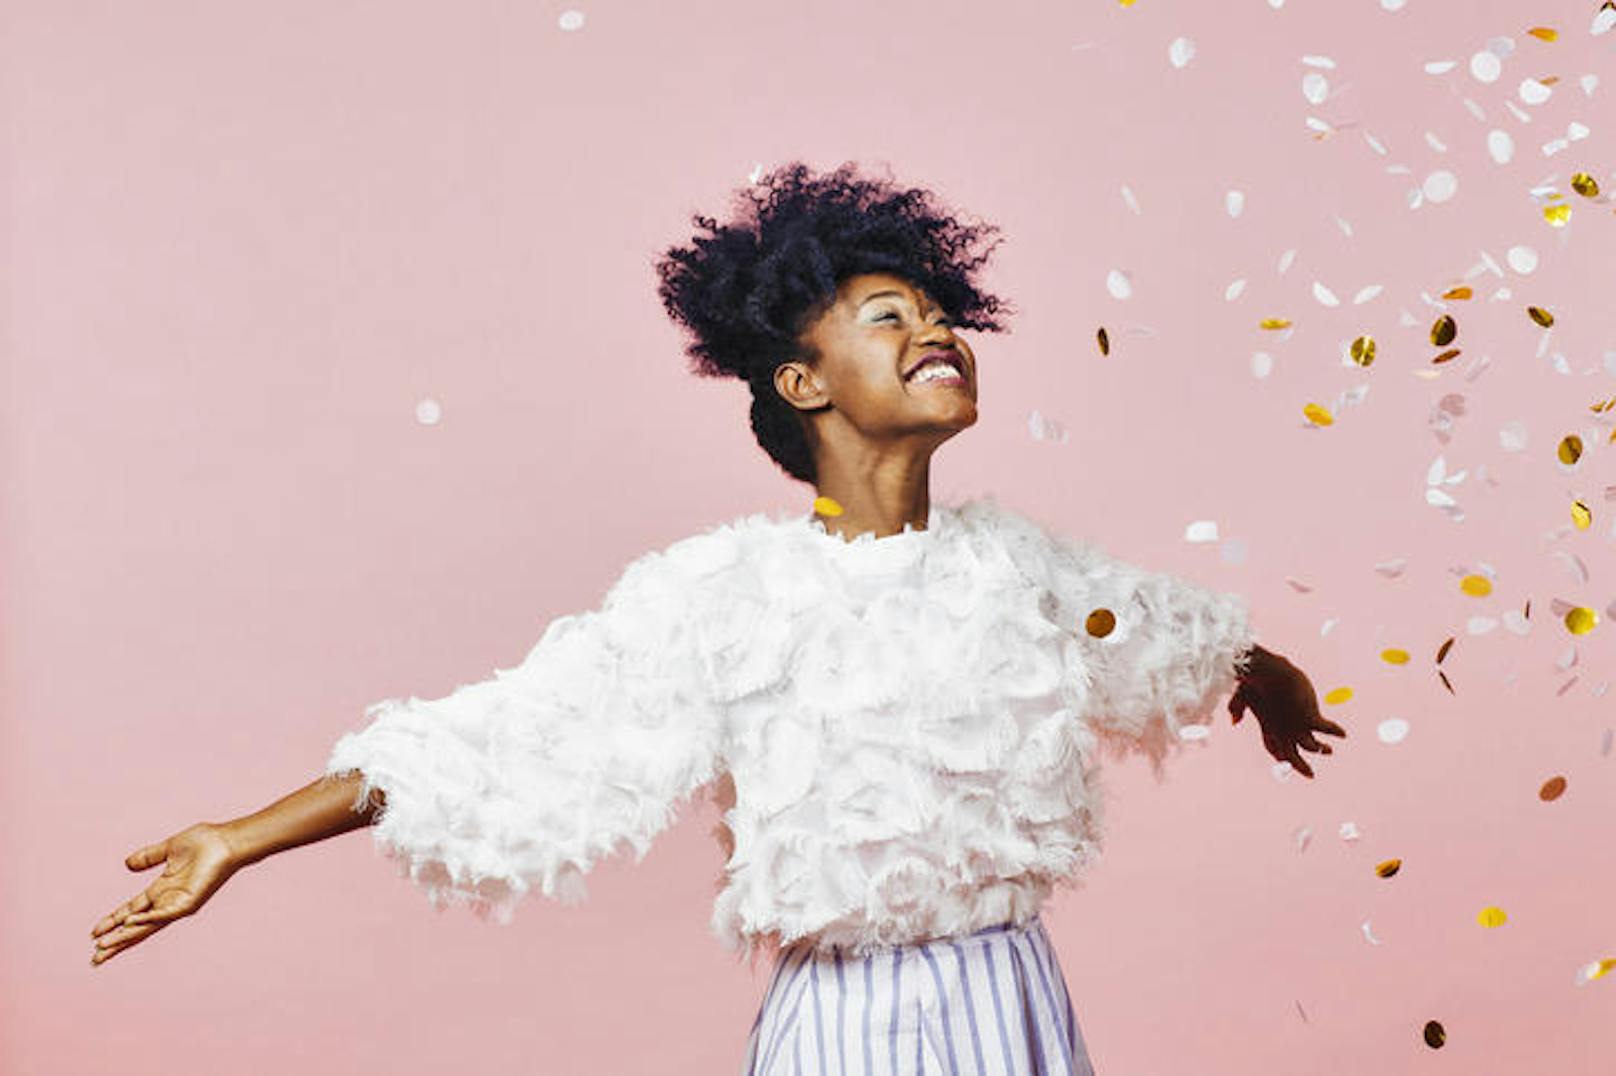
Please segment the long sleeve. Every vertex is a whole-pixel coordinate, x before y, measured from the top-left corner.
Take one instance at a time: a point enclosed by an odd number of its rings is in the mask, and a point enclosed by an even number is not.
[[[1074,633],[1067,652],[1070,660],[1081,664],[1088,681],[1087,717],[1101,737],[1124,754],[1137,751],[1147,756],[1159,778],[1163,761],[1173,753],[1185,725],[1211,723],[1220,702],[1233,692],[1256,635],[1250,624],[1247,601],[1238,593],[1214,591],[1168,573],[1149,571],[1111,556],[1093,545],[1053,535],[1051,585],[1058,604],[1060,622]]]
[[[1144,754],[1159,780],[1164,762],[1181,744],[1180,731],[1187,725],[1210,723],[1221,698],[1233,691],[1256,634],[1250,625],[1247,601],[1236,593],[1214,591],[1167,573],[1149,571],[1117,558],[1096,545],[1066,536],[989,498],[974,511],[990,521],[1022,573],[1040,593],[1046,616],[1063,631],[1062,662],[1078,709],[1104,745],[1116,755]]]
[[[554,619],[520,664],[434,700],[390,698],[367,707],[368,727],[345,735],[333,747],[326,769],[331,776],[358,769],[364,781],[354,809],[362,807],[374,786],[385,791],[385,806],[373,825],[375,845],[421,888],[435,906],[467,904],[508,924],[521,898],[533,889],[570,904],[587,896],[583,878],[595,862],[628,843],[640,859],[676,815],[679,804],[724,768],[723,715],[711,692],[690,626],[706,575],[699,536],[632,562],[597,610]]]

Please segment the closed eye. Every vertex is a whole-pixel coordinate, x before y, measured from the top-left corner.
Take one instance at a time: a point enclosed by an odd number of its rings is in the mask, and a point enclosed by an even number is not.
[[[894,313],[890,312],[884,312],[871,320],[878,321],[888,318],[896,318],[899,316]],[[952,319],[944,317],[938,319],[938,323],[952,327],[954,323]]]

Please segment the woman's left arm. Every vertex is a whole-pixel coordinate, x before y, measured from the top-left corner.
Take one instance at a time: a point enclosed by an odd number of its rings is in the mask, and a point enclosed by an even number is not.
[[[1305,777],[1312,778],[1314,774],[1299,752],[1298,747],[1327,755],[1332,753],[1332,747],[1313,736],[1316,730],[1345,738],[1347,734],[1341,726],[1322,717],[1319,711],[1315,689],[1305,673],[1283,656],[1254,644],[1242,666],[1238,685],[1228,704],[1233,723],[1238,724],[1249,707],[1262,729],[1263,744],[1275,758],[1289,763]]]

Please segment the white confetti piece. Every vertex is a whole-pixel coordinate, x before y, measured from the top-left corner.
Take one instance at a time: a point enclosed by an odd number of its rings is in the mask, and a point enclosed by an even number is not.
[[[1218,538],[1218,526],[1215,520],[1196,520],[1187,525],[1184,534],[1185,540],[1192,543],[1216,542]]]
[[[1380,5],[1383,10],[1390,12],[1397,12],[1404,8],[1406,0],[1380,0]]]
[[[1337,66],[1334,60],[1328,56],[1318,55],[1304,55],[1301,61],[1304,65],[1312,67],[1327,69],[1333,69]]]
[[[1342,823],[1339,828],[1338,834],[1342,840],[1350,841],[1359,839],[1361,834],[1355,823],[1348,821]]]
[[[1061,424],[1044,416],[1039,411],[1033,410],[1029,417],[1029,432],[1034,441],[1048,441],[1056,443],[1063,443],[1067,441],[1069,435]]]
[[[1314,297],[1323,305],[1330,307],[1339,306],[1339,301],[1335,294],[1321,282],[1315,281],[1312,287]]]
[[[1372,284],[1366,286],[1358,291],[1354,298],[1354,305],[1361,305],[1370,301],[1377,297],[1383,290],[1383,285],[1377,284]]]
[[[1542,152],[1545,157],[1551,156],[1568,148],[1570,143],[1566,138],[1555,138],[1543,144],[1541,148]]]
[[[1245,202],[1245,197],[1242,191],[1234,188],[1225,193],[1225,209],[1230,218],[1237,218],[1241,216]]]
[[[1366,940],[1376,945],[1382,945],[1381,941],[1375,937],[1371,930],[1370,921],[1366,919],[1361,925],[1361,930]],[[1383,6],[1388,0],[1382,0]]]
[[[1580,84],[1586,96],[1592,97],[1597,86],[1599,81],[1599,75],[1590,73],[1580,77]]]
[[[1263,351],[1258,351],[1253,354],[1250,365],[1253,376],[1259,379],[1265,379],[1272,373],[1274,362],[1272,355]]]
[[[1186,37],[1180,37],[1173,40],[1169,47],[1169,60],[1175,68],[1184,68],[1195,56],[1195,46],[1193,41]]]
[[[1490,617],[1478,615],[1469,618],[1466,623],[1466,629],[1468,634],[1475,636],[1488,634],[1498,626],[1498,621]]]
[[[1384,145],[1377,138],[1367,131],[1363,131],[1363,136],[1367,144],[1378,154],[1385,157],[1389,153]]]
[[[1477,121],[1486,122],[1486,116],[1484,111],[1479,104],[1469,97],[1462,98],[1462,103],[1466,109]]]
[[[1381,742],[1390,744],[1402,742],[1407,736],[1410,725],[1405,719],[1395,718],[1389,718],[1380,722],[1377,726],[1377,735]]]
[[[1288,270],[1293,262],[1297,252],[1293,247],[1283,252],[1278,262],[1277,269],[1278,273],[1282,275]]]
[[[437,399],[428,397],[418,401],[415,411],[417,421],[422,425],[437,425],[441,420],[441,404]]]
[[[1530,105],[1538,105],[1547,101],[1553,93],[1551,87],[1534,78],[1527,78],[1522,81],[1518,89],[1518,94],[1523,102]]]
[[[1305,850],[1310,841],[1311,835],[1311,828],[1304,826],[1293,831],[1293,843],[1295,850],[1299,853]]]
[[[1571,141],[1579,141],[1586,138],[1591,132],[1587,126],[1579,122],[1574,121],[1568,124],[1567,131],[1567,138]]]
[[[1502,62],[1498,56],[1490,51],[1478,51],[1471,58],[1469,68],[1471,75],[1480,82],[1487,83],[1495,82],[1502,74]]]
[[[1455,174],[1446,170],[1438,170],[1429,174],[1424,181],[1421,188],[1425,196],[1435,203],[1442,203],[1451,199],[1456,194],[1458,182]]]
[[[1525,451],[1528,443],[1528,431],[1525,423],[1519,420],[1515,420],[1505,424],[1499,431],[1499,438],[1502,449],[1507,452],[1517,453]]]
[[[1518,610],[1511,610],[1503,615],[1503,622],[1506,628],[1515,634],[1524,637],[1530,633],[1530,621]]]
[[[1329,86],[1327,78],[1317,72],[1309,72],[1302,78],[1302,93],[1309,102],[1315,105],[1322,104],[1327,98],[1329,94]]]
[[[1108,273],[1107,282],[1107,288],[1112,297],[1122,300],[1130,298],[1132,294],[1132,287],[1130,275],[1120,270],[1114,269]]]
[[[1336,225],[1346,237],[1351,238],[1354,233],[1352,224],[1344,218],[1336,214],[1333,218]]]
[[[1532,273],[1538,265],[1539,260],[1536,252],[1532,247],[1524,245],[1517,245],[1510,248],[1506,254],[1506,260],[1511,268],[1523,275]]]
[[[1233,301],[1239,297],[1243,292],[1247,282],[1246,278],[1239,278],[1227,286],[1225,290],[1224,297],[1226,301]]]
[[[1334,129],[1329,123],[1319,118],[1309,115],[1305,120],[1305,124],[1312,130],[1321,132],[1326,134],[1333,133]]]
[[[1496,36],[1487,42],[1487,49],[1501,59],[1505,59],[1515,51],[1515,41],[1507,36]]]
[[[755,163],[748,175],[748,183],[755,185],[760,181],[764,172],[764,167],[762,163]]]
[[[1132,211],[1137,215],[1141,215],[1141,208],[1131,187],[1125,184],[1121,189],[1122,196],[1125,202]]]
[[[1178,734],[1180,739],[1184,741],[1200,741],[1209,739],[1211,732],[1209,725],[1192,724],[1181,727]]]
[[[1505,99],[1503,103],[1513,116],[1523,124],[1530,123],[1532,120],[1531,114],[1527,112],[1518,105],[1511,99]]]
[[[1589,32],[1594,36],[1599,36],[1610,31],[1616,24],[1616,9],[1602,7],[1596,12]]]
[[[1220,559],[1226,563],[1239,565],[1245,563],[1248,558],[1248,551],[1247,544],[1243,539],[1231,538],[1223,542],[1219,550]]]
[[[558,26],[565,31],[573,31],[579,29],[583,26],[585,19],[584,13],[575,9],[570,9],[561,13],[558,19]]]
[[[1445,74],[1453,70],[1457,65],[1456,61],[1447,60],[1427,62],[1424,66],[1425,72],[1432,75],[1438,75]]]
[[[1514,142],[1512,136],[1507,131],[1500,129],[1494,129],[1487,134],[1487,146],[1489,153],[1494,161],[1499,164],[1507,164],[1512,159],[1514,151]]]
[[[1373,567],[1376,572],[1387,578],[1400,578],[1406,569],[1408,558],[1397,558],[1393,560],[1379,563]]]
[[[1446,152],[1448,147],[1434,133],[1427,131],[1424,135],[1426,142],[1431,148],[1437,152]]]

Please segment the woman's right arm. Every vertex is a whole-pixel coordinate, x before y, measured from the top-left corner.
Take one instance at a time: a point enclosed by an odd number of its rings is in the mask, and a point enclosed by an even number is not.
[[[162,863],[165,870],[143,890],[105,916],[90,932],[96,943],[90,963],[96,966],[175,920],[195,913],[236,871],[275,853],[370,825],[386,802],[382,789],[373,789],[363,810],[355,809],[362,778],[356,770],[336,776],[323,776],[254,813],[223,823],[198,823],[166,839],[134,851],[124,862],[131,871],[141,871]]]

